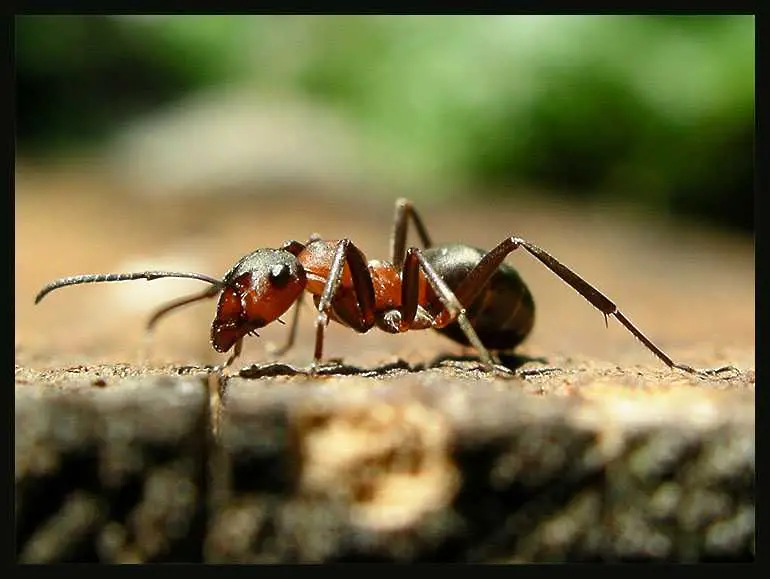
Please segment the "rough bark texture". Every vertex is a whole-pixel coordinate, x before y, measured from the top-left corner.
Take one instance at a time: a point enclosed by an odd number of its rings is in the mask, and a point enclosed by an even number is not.
[[[16,389],[15,430],[15,507],[18,561],[32,563],[66,561],[138,562],[143,561],[202,561],[201,539],[206,529],[207,468],[209,451],[208,398],[199,378],[147,377],[109,382],[99,378],[88,381],[69,382],[56,391],[45,385],[26,385]]]
[[[754,453],[753,406],[745,403],[730,416],[718,415],[714,401],[705,401],[695,417],[684,407],[653,413],[641,408],[650,402],[628,402],[629,419],[617,419],[612,408],[567,399],[551,400],[493,388],[479,388],[478,382],[458,375],[450,384],[429,370],[426,375],[407,374],[381,381],[380,389],[372,389],[363,378],[321,386],[326,391],[309,394],[307,385],[285,386],[263,392],[245,379],[231,380],[226,386],[219,418],[222,468],[231,479],[217,499],[214,522],[208,536],[206,557],[216,561],[343,561],[356,560],[503,561],[752,559],[754,551]]]
[[[640,328],[677,361],[700,367],[736,365],[741,373],[703,379],[667,369],[613,320],[607,330],[599,313],[527,255],[510,257],[533,292],[537,310],[535,330],[509,364],[521,373],[511,380],[490,374],[456,344],[428,330],[395,336],[373,331],[363,336],[331,324],[324,355],[353,365],[313,379],[267,361],[306,367],[314,350],[312,305],[304,308],[295,350],[276,359],[264,345],[284,339],[285,328],[273,323],[248,341],[233,376],[222,381],[202,368],[223,361],[207,343],[214,301],[191,307],[159,324],[152,347],[137,355],[146,316],[163,301],[202,290],[199,282],[173,280],[65,288],[34,306],[33,295],[49,280],[71,274],[177,268],[220,276],[242,254],[316,231],[330,240],[348,236],[372,258],[386,258],[392,203],[368,204],[362,198],[272,196],[153,201],[110,194],[111,183],[17,175],[15,302],[15,516],[17,560],[26,562],[61,561],[488,561],[745,560],[754,558],[754,258],[752,241],[597,210],[542,205],[532,198],[514,203],[419,205],[435,242],[459,241],[486,248],[515,233],[549,250],[607,293]]]
[[[218,378],[201,373],[182,377],[162,376],[87,378],[50,388],[22,383],[16,389],[16,520],[18,560],[26,562],[91,561],[329,562],[334,561],[484,561],[751,560],[754,556],[754,401],[714,391],[698,394],[676,390],[641,397],[614,395],[614,401],[526,394],[525,380],[483,377],[473,363],[449,367],[385,370],[377,376]],[[732,397],[728,412],[721,405]]]

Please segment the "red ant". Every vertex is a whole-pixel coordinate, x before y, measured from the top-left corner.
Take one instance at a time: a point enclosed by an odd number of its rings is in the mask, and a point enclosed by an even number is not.
[[[229,366],[240,355],[244,337],[269,324],[296,305],[287,343],[276,352],[280,355],[292,347],[296,335],[299,307],[304,291],[312,293],[317,310],[313,373],[322,361],[325,330],[330,319],[363,334],[375,326],[389,334],[432,328],[463,345],[474,347],[487,368],[510,372],[497,364],[490,351],[511,351],[525,339],[534,325],[534,301],[529,290],[515,269],[503,262],[510,253],[522,247],[585,298],[607,318],[612,315],[668,367],[705,376],[736,369],[730,366],[702,371],[675,362],[640,331],[606,296],[541,248],[519,237],[508,237],[488,253],[463,244],[433,245],[421,218],[409,201],[401,198],[397,202],[390,244],[390,261],[369,260],[349,239],[325,240],[313,235],[306,243],[287,241],[278,249],[258,249],[240,259],[221,280],[197,273],[157,271],[76,276],[59,279],[45,286],[34,299],[36,304],[52,290],[76,284],[176,277],[201,280],[212,286],[203,292],[172,301],[155,312],[147,322],[148,331],[163,316],[179,307],[219,295],[216,316],[211,327],[211,344],[218,353],[233,351],[223,367]],[[425,249],[406,248],[407,228],[410,219]]]

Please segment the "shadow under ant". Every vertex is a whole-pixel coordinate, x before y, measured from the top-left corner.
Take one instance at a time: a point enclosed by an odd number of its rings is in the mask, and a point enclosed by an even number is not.
[[[516,371],[524,365],[531,362],[537,362],[545,365],[548,361],[542,357],[533,357],[512,353],[504,353],[498,352],[497,357],[499,365],[513,372]],[[424,367],[431,368],[449,365],[458,365],[465,362],[473,362],[481,364],[481,360],[472,354],[440,354],[427,363]]]
[[[285,363],[277,362],[272,362],[264,364],[256,364],[241,369],[238,373],[238,377],[251,379],[267,377],[304,375],[309,376],[322,376],[343,375],[369,377],[382,376],[395,371],[404,371],[411,372],[418,371],[419,368],[410,366],[406,361],[400,360],[371,368],[367,368],[346,364],[338,359],[333,359],[328,362],[316,367],[314,373],[308,368],[300,367]]]
[[[281,362],[270,362],[262,364],[254,364],[239,370],[235,376],[243,378],[253,379],[269,377],[302,375],[309,376],[351,375],[360,376],[380,376],[396,371],[404,371],[415,372],[423,369],[421,365],[411,366],[405,361],[400,360],[372,368],[365,368],[343,363],[341,359],[332,359],[316,368],[314,373],[308,368]],[[186,365],[175,368],[176,374],[183,375],[204,372],[209,374],[221,372],[224,368],[220,365],[214,365],[208,364],[203,366]]]
[[[339,375],[369,377],[376,377],[398,372],[417,373],[434,368],[451,367],[467,371],[476,369],[487,370],[486,366],[474,355],[456,355],[442,354],[427,363],[410,364],[404,360],[399,360],[374,367],[365,368],[344,363],[339,359],[334,359],[316,368],[313,374],[310,369],[279,362],[272,362],[264,364],[256,364],[241,369],[236,376],[243,378],[254,379],[269,377],[306,375],[325,376]],[[532,362],[547,363],[546,359],[539,357],[532,357],[508,353],[510,354],[498,354],[499,363],[494,366],[503,377],[518,378],[527,378],[560,371],[558,368],[546,367],[527,370],[521,370],[522,365]],[[467,368],[467,362],[476,364],[478,368]],[[207,367],[215,371],[217,367]]]

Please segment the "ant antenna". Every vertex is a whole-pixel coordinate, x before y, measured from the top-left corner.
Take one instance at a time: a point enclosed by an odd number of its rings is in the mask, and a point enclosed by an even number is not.
[[[63,278],[53,281],[42,288],[35,298],[35,304],[39,303],[46,295],[52,291],[66,286],[93,283],[106,282],[129,281],[143,279],[150,281],[162,278],[183,278],[196,279],[210,284],[220,289],[225,286],[223,281],[203,274],[182,272],[154,271],[147,271],[138,273],[98,274],[81,275]]]

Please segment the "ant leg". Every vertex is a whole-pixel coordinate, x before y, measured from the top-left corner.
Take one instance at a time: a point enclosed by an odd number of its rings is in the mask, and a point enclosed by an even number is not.
[[[649,350],[669,367],[700,375],[715,375],[729,370],[737,372],[736,368],[728,366],[715,369],[697,370],[687,365],[676,363],[647,337],[627,318],[618,310],[617,305],[577,274],[541,248],[521,238],[511,237],[501,242],[498,246],[487,253],[459,286],[455,292],[461,303],[472,303],[502,262],[512,252],[521,247],[536,258],[581,295],[592,305],[604,314],[606,324],[608,316],[612,315]]]
[[[162,306],[151,315],[145,326],[145,331],[143,339],[139,349],[139,358],[146,361],[149,357],[149,352],[151,351],[152,339],[152,332],[159,319],[176,309],[210,297],[215,297],[221,290],[221,288],[215,287],[211,287],[203,292],[176,299]]]
[[[375,321],[375,297],[373,284],[364,255],[349,239],[341,239],[337,245],[324,289],[317,306],[319,312],[316,321],[316,334],[313,364],[311,368],[312,374],[319,365],[323,355],[323,343],[325,329],[329,322],[329,315],[334,297],[337,293],[341,282],[345,264],[348,265],[352,279],[356,298],[359,306],[360,324],[356,331],[364,332],[373,326]]]
[[[406,246],[408,220],[411,219],[416,229],[424,248],[429,248],[432,244],[426,228],[422,220],[417,212],[414,208],[412,202],[404,198],[399,198],[396,202],[395,215],[394,217],[393,228],[390,239],[390,261],[397,269],[403,265]]]
[[[149,332],[153,330],[155,325],[161,317],[180,307],[208,298],[215,297],[222,289],[217,287],[212,287],[203,292],[180,298],[172,301],[163,306],[153,313],[146,325],[146,331]]]
[[[500,368],[481,341],[471,324],[466,314],[466,310],[456,295],[441,278],[417,248],[410,248],[407,252],[403,270],[402,295],[402,308],[403,314],[410,322],[414,319],[417,308],[418,284],[417,266],[420,268],[449,315],[448,317],[439,315],[434,321],[433,327],[442,327],[455,320],[456,320],[470,342],[477,351],[483,363],[492,370]]]
[[[287,340],[281,347],[270,347],[269,349],[272,354],[280,356],[288,352],[293,346],[295,342],[298,326],[299,316],[302,305],[302,301],[303,293],[294,305],[294,310],[292,319]]]
[[[242,349],[243,339],[241,338],[235,342],[233,353],[229,356],[225,363],[215,368],[218,371],[222,371],[232,365],[235,360],[240,356]]]

